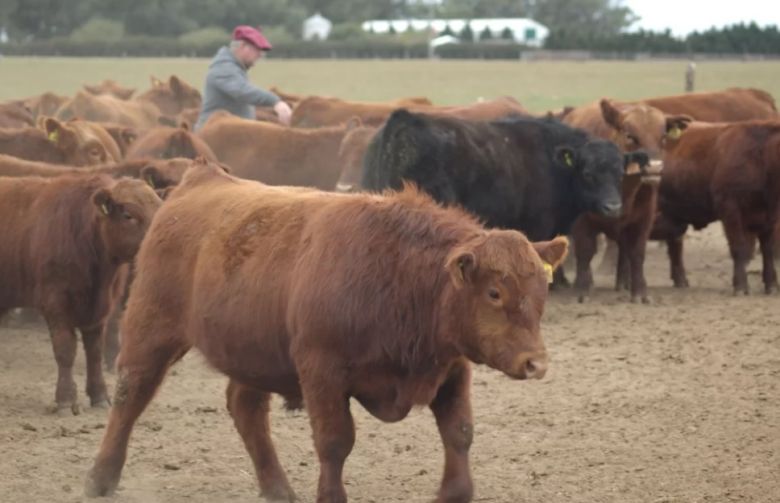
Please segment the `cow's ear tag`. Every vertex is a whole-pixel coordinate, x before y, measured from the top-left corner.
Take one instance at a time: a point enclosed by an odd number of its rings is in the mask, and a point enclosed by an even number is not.
[[[572,156],[570,152],[565,152],[564,155],[564,161],[567,166],[572,167],[573,167],[573,160]]]
[[[550,264],[544,261],[543,266],[544,270],[546,274],[548,283],[549,284],[553,283],[553,266]]]
[[[674,127],[667,132],[667,137],[674,140],[679,139],[682,133],[682,130],[678,127]]]
[[[107,217],[109,214],[109,210],[107,204],[104,203],[100,205],[101,212],[102,211]]]
[[[59,131],[57,130],[53,130],[55,131],[50,132],[48,136],[49,141],[51,141],[53,143],[57,143],[58,141],[59,135]]]

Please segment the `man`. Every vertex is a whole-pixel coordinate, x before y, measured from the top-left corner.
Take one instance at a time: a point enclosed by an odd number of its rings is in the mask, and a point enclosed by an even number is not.
[[[213,112],[220,109],[250,120],[255,118],[255,106],[272,106],[281,124],[290,125],[291,108],[276,95],[251,84],[246,73],[272,46],[260,31],[250,26],[242,25],[234,29],[230,45],[220,49],[211,62],[206,78],[202,108],[194,129],[198,130]]]

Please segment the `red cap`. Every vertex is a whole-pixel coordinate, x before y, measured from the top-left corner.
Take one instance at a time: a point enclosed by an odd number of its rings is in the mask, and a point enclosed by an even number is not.
[[[232,35],[233,40],[242,40],[250,43],[259,49],[265,51],[271,50],[272,46],[265,36],[261,33],[259,29],[246,25],[240,25],[235,28]]]

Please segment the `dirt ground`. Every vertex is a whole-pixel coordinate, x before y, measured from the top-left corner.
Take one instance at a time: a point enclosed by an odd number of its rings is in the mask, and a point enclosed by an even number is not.
[[[686,258],[692,287],[684,292],[671,288],[664,249],[649,244],[647,274],[654,302],[651,306],[628,304],[626,294],[611,291],[609,277],[597,276],[598,289],[589,304],[578,304],[572,293],[554,294],[548,305],[543,328],[552,363],[545,380],[534,382],[516,382],[486,368],[476,368],[474,379],[475,440],[471,451],[476,502],[651,502],[780,502],[780,296],[763,296],[757,261],[752,262],[750,278],[754,296],[733,298],[730,287],[731,265],[720,226],[713,226],[688,238]],[[118,495],[109,501],[125,503],[259,502],[252,465],[224,407],[225,378],[206,367],[201,356],[192,352],[177,366],[135,428]],[[0,327],[0,502],[82,502],[83,479],[100,442],[106,422],[106,411],[87,409],[79,416],[59,417],[45,413],[53,398],[57,370],[44,326]],[[426,410],[415,410],[401,423],[383,424],[354,404],[358,437],[344,474],[351,502],[422,502],[433,498],[441,475],[443,455],[432,415]],[[272,427],[282,462],[302,502],[314,502],[318,466],[305,413],[287,414],[275,399]],[[83,391],[83,355],[79,355],[77,383]]]

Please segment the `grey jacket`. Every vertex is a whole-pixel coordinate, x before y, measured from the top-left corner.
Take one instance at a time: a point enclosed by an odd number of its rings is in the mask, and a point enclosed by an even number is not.
[[[255,119],[255,106],[273,106],[281,99],[273,93],[256,87],[249,82],[247,75],[247,70],[236,58],[228,46],[219,49],[209,66],[204,87],[202,107],[194,129],[197,131],[214,111],[222,109],[243,118],[250,119]]]

